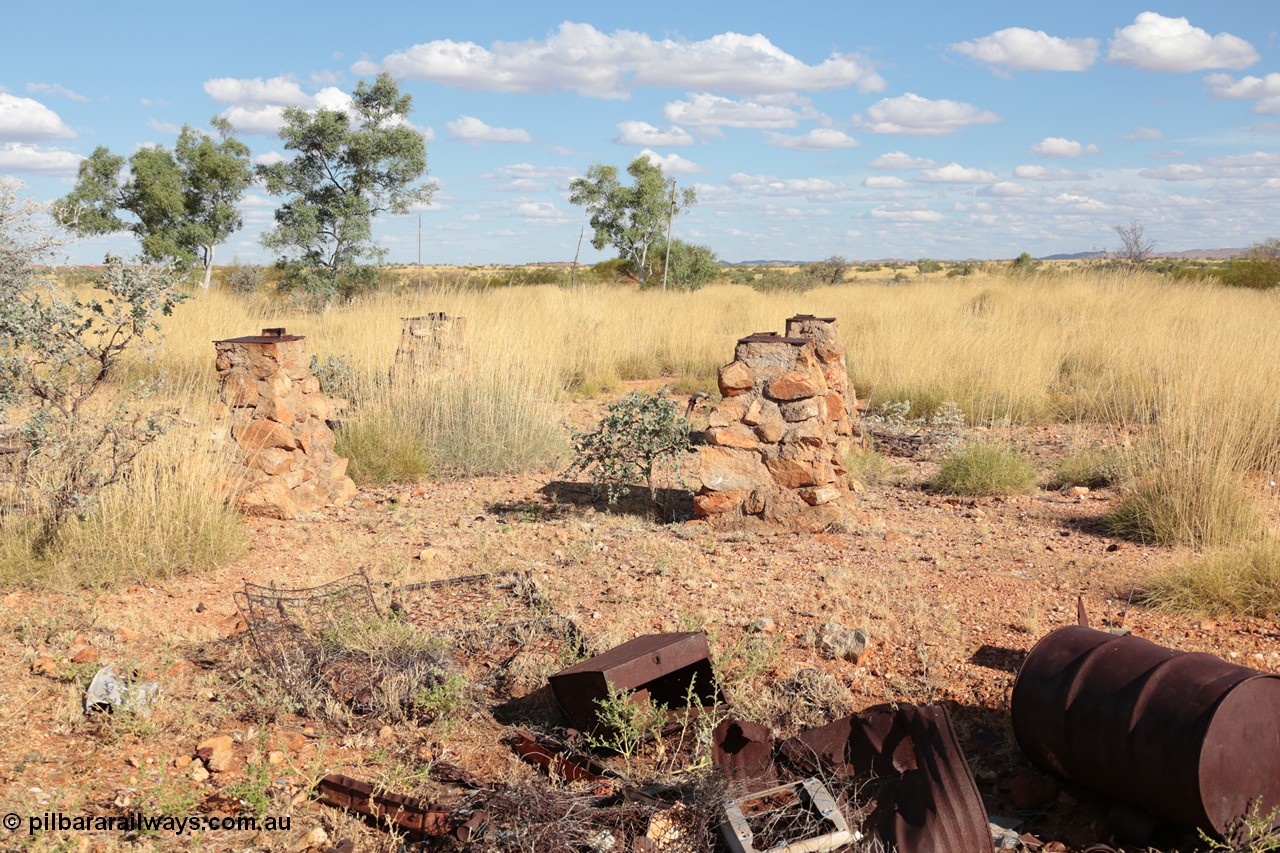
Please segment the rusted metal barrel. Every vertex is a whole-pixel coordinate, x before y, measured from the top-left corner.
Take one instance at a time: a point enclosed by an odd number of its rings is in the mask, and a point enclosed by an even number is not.
[[[1139,638],[1072,626],[1053,630],[1032,649],[1018,674],[1011,700],[1012,725],[1021,748],[1036,764],[1079,784],[1172,821],[1227,835],[1239,820],[1256,808],[1261,816],[1280,805],[1280,677],[1235,665],[1209,654],[1178,652]]]

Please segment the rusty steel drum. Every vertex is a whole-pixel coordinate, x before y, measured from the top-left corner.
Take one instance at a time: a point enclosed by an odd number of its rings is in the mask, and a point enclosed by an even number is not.
[[[1073,782],[1180,824],[1199,827],[1226,837],[1252,809],[1264,816],[1280,805],[1280,677],[1229,663],[1211,654],[1178,652],[1140,638],[1071,626],[1052,631],[1031,650],[1016,679],[1011,702],[1012,725],[1020,747],[1033,762]]]

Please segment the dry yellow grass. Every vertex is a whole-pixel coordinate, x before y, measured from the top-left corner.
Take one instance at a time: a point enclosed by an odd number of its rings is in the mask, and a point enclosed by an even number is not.
[[[973,423],[1080,419],[1135,428],[1136,444],[1126,458],[1132,498],[1115,521],[1140,538],[1198,544],[1239,540],[1261,532],[1257,500],[1241,489],[1245,471],[1273,477],[1280,468],[1280,365],[1269,344],[1280,317],[1277,295],[1172,281],[1158,276],[1094,270],[1057,270],[1028,277],[1009,277],[988,266],[967,277],[919,276],[907,284],[853,283],[801,293],[762,293],[723,282],[692,293],[661,293],[611,285],[506,287],[483,290],[449,287],[380,295],[324,313],[311,313],[265,297],[244,298],[219,290],[197,295],[166,320],[164,343],[151,360],[132,363],[131,374],[166,373],[194,435],[202,430],[215,383],[212,341],[279,325],[306,336],[309,354],[347,357],[363,395],[344,446],[356,458],[411,456],[415,464],[363,472],[368,480],[507,471],[554,463],[565,395],[613,391],[626,379],[668,377],[676,390],[715,389],[715,370],[730,359],[736,339],[750,332],[780,330],[792,313],[838,316],[854,386],[870,403],[907,398],[924,408],[955,400]],[[385,380],[399,340],[401,317],[440,311],[468,318],[466,373],[423,386],[390,388]],[[180,507],[180,487],[215,477],[210,467],[167,476],[168,486],[128,489],[108,518],[148,517],[147,500]],[[191,435],[169,439],[153,452],[155,470],[173,472],[193,466]],[[104,527],[105,537],[129,537]]]
[[[640,292],[623,286],[524,287],[471,290],[453,287],[377,297],[323,314],[306,314],[213,291],[181,307],[169,324],[168,342],[158,363],[188,382],[210,381],[211,340],[278,324],[307,336],[310,353],[346,356],[371,385],[390,367],[399,337],[399,318],[437,310],[467,317],[471,367],[466,379],[473,400],[443,410],[463,412],[472,423],[451,441],[485,441],[485,425],[509,419],[515,406],[524,425],[553,417],[552,400],[560,392],[593,393],[616,389],[621,380],[667,376],[678,390],[714,389],[715,370],[730,359],[736,338],[753,331],[781,330],[786,317],[799,312],[839,317],[854,386],[872,402],[908,398],[925,410],[947,400],[957,402],[971,422],[991,423],[1073,419],[1142,427],[1129,467],[1137,498],[1131,517],[1119,520],[1136,534],[1164,541],[1203,543],[1238,537],[1256,528],[1239,490],[1241,471],[1275,472],[1280,466],[1280,363],[1272,356],[1269,331],[1280,321],[1280,300],[1275,296],[1122,271],[1057,269],[1029,277],[1008,277],[988,267],[966,277],[926,276],[905,284],[849,284],[801,293],[758,293],[744,286],[718,284],[693,293]],[[428,403],[375,393],[374,407],[401,417],[431,417]],[[481,470],[485,465],[449,465],[456,448],[436,470]]]

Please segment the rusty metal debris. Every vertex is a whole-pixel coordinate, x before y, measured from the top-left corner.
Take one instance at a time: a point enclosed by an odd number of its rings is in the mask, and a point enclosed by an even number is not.
[[[802,781],[784,784],[738,798],[727,800],[725,804],[725,820],[721,828],[729,849],[735,853],[813,853],[817,851],[835,851],[859,839],[860,835],[851,832],[846,819],[829,791],[818,779],[809,778]]]
[[[907,706],[896,711],[874,710],[850,716],[802,733],[781,743],[780,752],[786,760],[803,772],[828,771],[840,776],[868,778],[875,806],[863,826],[886,845],[904,853],[915,851],[991,851],[992,845],[987,814],[944,706]]]
[[[712,735],[712,762],[730,782],[755,783],[766,787],[776,783],[777,779],[773,761],[773,740],[771,732],[766,726],[728,717],[716,727]]]
[[[518,731],[514,745],[518,754],[527,761],[540,767],[551,776],[561,778],[568,782],[585,782],[590,784],[592,792],[598,796],[608,796],[615,792],[616,781],[608,777],[608,770],[591,759],[573,754],[565,747],[529,733]]]
[[[556,701],[574,726],[584,731],[597,732],[600,726],[597,714],[599,703],[617,692],[632,692],[632,700],[672,708],[684,708],[692,701],[702,707],[719,703],[723,698],[712,668],[706,635],[701,632],[672,633],[644,635],[554,674],[549,679]]]
[[[1280,677],[1235,665],[1209,654],[1178,652],[1137,637],[1120,636],[1075,625],[1053,630],[1032,649],[1020,671],[1012,693],[1012,724],[1018,743],[1033,762],[1061,776],[1120,801],[1130,803],[1159,816],[1226,836],[1251,812],[1265,816],[1280,805]]]
[[[256,336],[244,336],[236,338],[215,341],[212,343],[248,343],[252,344],[281,343],[305,339],[301,336],[289,335],[285,327],[272,327],[262,329],[261,334]]]
[[[781,336],[774,332],[757,332],[737,340],[737,343],[784,343],[796,346],[802,346],[806,344],[811,343],[812,339],[805,337],[791,337]]]
[[[381,824],[392,825],[418,838],[442,836],[453,832],[454,822],[451,812],[445,807],[410,796],[377,791],[372,784],[338,774],[330,774],[320,780],[316,788],[319,802],[333,807],[346,809],[372,818]]]

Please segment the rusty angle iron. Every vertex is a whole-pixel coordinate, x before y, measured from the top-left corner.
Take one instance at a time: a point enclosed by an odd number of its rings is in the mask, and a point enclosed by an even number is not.
[[[987,813],[952,726],[949,713],[943,706],[905,706],[896,711],[874,710],[856,714],[804,732],[781,743],[780,753],[789,763],[807,773],[829,772],[848,777],[867,777],[876,803],[863,829],[876,835],[887,847],[905,853],[952,850],[958,853],[989,853],[993,848]]]
[[[514,746],[521,758],[540,767],[550,775],[559,777],[568,782],[586,782],[591,784],[593,793],[597,796],[608,796],[614,793],[617,781],[608,777],[608,769],[585,757],[574,755],[562,746],[523,731],[517,731]]]
[[[782,343],[794,346],[802,346],[806,344],[812,343],[812,339],[807,337],[793,337],[781,336],[774,332],[757,332],[737,340],[737,344],[760,343]]]
[[[1252,810],[1263,816],[1280,806],[1280,677],[1229,663],[1213,655],[1175,651],[1137,637],[1116,635],[1079,626],[1067,626],[1049,633],[1032,648],[1017,677],[1011,699],[1012,725],[1020,747],[1035,763],[1069,780],[1177,823],[1196,826],[1224,837]]]
[[[701,632],[681,632],[641,636],[596,656],[580,662],[549,677],[550,686],[557,703],[574,726],[584,731],[597,732],[599,703],[618,691],[635,691],[635,699],[671,708],[685,707],[691,691],[695,701],[702,706],[718,704],[723,698],[712,668],[706,635]]]
[[[381,823],[389,823],[419,838],[444,836],[454,830],[454,821],[451,813],[445,807],[410,796],[377,791],[371,784],[339,774],[329,774],[321,779],[316,786],[319,802],[333,807],[347,809],[372,818]]]

